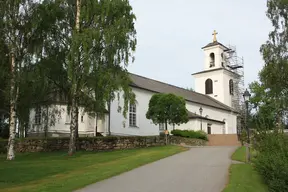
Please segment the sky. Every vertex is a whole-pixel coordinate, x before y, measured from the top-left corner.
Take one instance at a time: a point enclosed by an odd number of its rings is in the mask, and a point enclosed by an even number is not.
[[[130,0],[134,12],[137,18],[136,22],[137,38],[137,48],[135,54],[135,62],[129,65],[128,70],[133,73],[185,88],[194,88],[194,80],[191,74],[204,70],[204,53],[201,48],[213,40],[212,34],[215,29],[218,33],[217,40],[223,44],[236,46],[238,56],[244,58],[244,66],[245,86],[258,79],[258,73],[261,69],[264,63],[259,50],[261,45],[268,39],[268,34],[272,30],[272,26],[266,15],[266,0],[170,0]]]

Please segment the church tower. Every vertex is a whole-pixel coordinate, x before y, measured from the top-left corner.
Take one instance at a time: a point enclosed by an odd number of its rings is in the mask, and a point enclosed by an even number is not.
[[[230,52],[232,52],[232,50],[221,43],[217,41],[216,33],[218,32],[214,31],[213,36],[213,41],[202,48],[204,52],[204,70],[200,72],[192,74],[195,79],[195,91],[209,96],[233,108],[235,108],[233,104],[233,99],[235,99],[235,88],[236,90],[235,84],[239,76],[234,69],[237,69],[237,67],[231,65],[229,61]]]

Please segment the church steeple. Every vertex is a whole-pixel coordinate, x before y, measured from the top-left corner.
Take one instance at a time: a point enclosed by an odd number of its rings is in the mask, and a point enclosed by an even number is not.
[[[217,33],[215,29],[212,35],[213,35],[213,41],[202,48],[204,51],[205,56],[205,60],[204,69],[207,70],[213,69],[216,68],[223,68],[225,64],[224,61],[224,52],[229,49],[228,48],[219,42],[217,41],[217,37],[218,31]]]
[[[233,86],[233,82],[234,74],[233,74],[227,70],[226,61],[225,55],[227,55],[225,52],[230,49],[220,43],[217,39],[217,33],[214,29],[212,42],[211,42],[202,48],[204,53],[204,70],[200,72],[193,74],[195,81],[195,91],[209,96],[231,107],[232,105]]]

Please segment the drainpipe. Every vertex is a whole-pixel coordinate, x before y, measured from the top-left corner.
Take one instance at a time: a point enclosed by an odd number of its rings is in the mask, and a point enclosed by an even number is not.
[[[108,136],[112,135],[111,134],[111,126],[110,128],[111,124],[111,99],[108,104]]]
[[[97,135],[97,131],[98,119],[98,115],[96,113],[95,119],[96,123],[94,131],[94,137],[98,136]]]

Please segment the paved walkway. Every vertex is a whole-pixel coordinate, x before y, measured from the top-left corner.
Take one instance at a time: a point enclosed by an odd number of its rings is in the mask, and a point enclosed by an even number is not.
[[[195,147],[186,152],[181,153],[161,160],[141,167],[115,177],[90,185],[83,189],[76,191],[79,192],[153,192],[173,192],[177,191],[182,192],[221,192],[228,180],[228,171],[229,167],[232,162],[230,158],[231,154],[235,151],[237,147]]]

